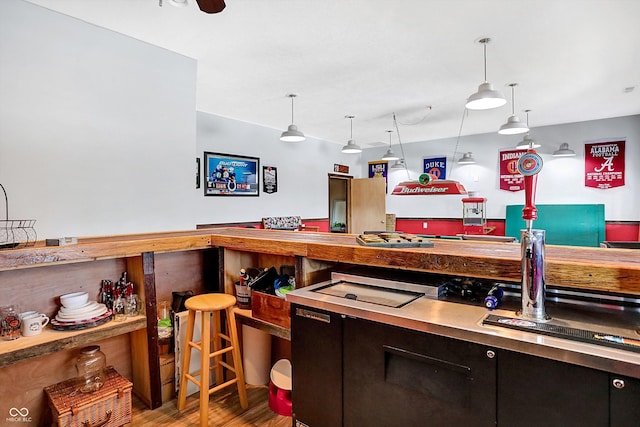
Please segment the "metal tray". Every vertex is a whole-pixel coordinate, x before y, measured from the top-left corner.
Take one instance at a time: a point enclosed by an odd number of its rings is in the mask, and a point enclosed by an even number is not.
[[[385,233],[381,233],[376,236],[385,241],[370,242],[365,240],[362,235],[357,236],[356,239],[357,243],[362,246],[372,247],[393,248],[406,248],[423,247],[430,248],[434,247],[434,243],[422,237],[411,235],[407,235],[400,233],[392,239],[384,238]],[[364,233],[368,235],[374,233]]]

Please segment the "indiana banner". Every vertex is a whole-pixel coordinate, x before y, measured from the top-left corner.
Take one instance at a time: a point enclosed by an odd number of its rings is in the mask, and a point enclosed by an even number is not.
[[[625,158],[625,140],[619,140],[613,141],[590,143],[585,143],[585,186],[593,188],[606,189],[624,186]]]
[[[505,150],[499,152],[500,177],[499,180],[501,190],[516,192],[524,189],[524,176],[519,173],[517,165],[518,165],[518,161],[522,155],[526,153],[526,150],[520,149],[514,150]]]

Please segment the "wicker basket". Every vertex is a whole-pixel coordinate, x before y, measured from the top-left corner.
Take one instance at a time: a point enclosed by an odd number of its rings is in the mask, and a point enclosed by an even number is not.
[[[48,398],[54,419],[59,427],[116,427],[132,422],[132,383],[117,373],[113,367],[108,367],[107,380],[101,389],[93,393],[83,393],[78,390],[76,379],[70,379],[54,385],[47,386],[44,390]]]

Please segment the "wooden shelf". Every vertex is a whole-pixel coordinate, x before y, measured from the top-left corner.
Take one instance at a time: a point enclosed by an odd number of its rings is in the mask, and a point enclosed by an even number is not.
[[[49,265],[85,262],[105,259],[133,257],[145,252],[155,253],[205,249],[211,247],[211,239],[207,230],[203,231],[191,231],[156,233],[85,238],[78,239],[78,244],[62,246],[44,246],[44,242],[40,241],[33,247],[5,250],[0,251],[0,271]]]
[[[42,333],[34,337],[23,337],[10,341],[0,341],[0,368],[7,366],[29,359],[67,349],[77,348],[100,340],[146,328],[146,316],[137,316],[121,321],[112,321],[96,327],[77,331],[57,331],[48,327],[44,329]]]
[[[290,329],[279,326],[253,317],[251,309],[245,309],[235,308],[234,310],[238,323],[247,325],[268,333],[270,334],[290,341],[291,337]]]

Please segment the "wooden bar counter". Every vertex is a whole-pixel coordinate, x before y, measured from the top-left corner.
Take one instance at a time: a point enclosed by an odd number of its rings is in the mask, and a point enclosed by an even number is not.
[[[320,233],[292,232],[271,230],[226,228],[211,230],[212,245],[240,251],[256,252],[306,257],[313,260],[453,275],[517,282],[521,281],[521,263],[520,244],[476,241],[433,239],[434,248],[382,248],[361,246],[356,242],[355,235]],[[552,286],[595,290],[627,294],[640,294],[640,253],[628,249],[594,248],[546,245],[546,282]]]
[[[226,227],[183,231],[82,238],[75,245],[46,247],[41,241],[32,247],[0,250],[0,305],[19,304],[23,310],[38,310],[51,316],[59,306],[56,298],[63,293],[78,290],[89,290],[91,298],[96,298],[101,279],[115,279],[125,270],[145,299],[147,316],[125,327],[105,327],[102,333],[90,332],[73,335],[62,332],[48,333],[42,340],[23,338],[19,346],[0,341],[0,389],[14,383],[16,396],[32,396],[29,402],[7,401],[2,404],[28,408],[35,417],[47,410],[42,395],[36,392],[44,386],[58,382],[72,374],[72,349],[96,340],[108,350],[119,372],[134,381],[134,390],[152,409],[162,404],[157,345],[156,302],[171,298],[171,291],[191,289],[200,292],[223,290],[232,294],[239,269],[249,266],[294,265],[296,269],[296,285],[303,287],[324,281],[335,266],[375,267],[391,273],[400,272],[434,273],[520,283],[520,244],[432,239],[434,248],[375,248],[358,245],[355,235]],[[629,249],[569,247],[546,245],[546,281],[549,286],[590,290],[633,296],[640,294],[640,252]],[[36,372],[26,381],[18,381],[25,371]],[[214,276],[215,288],[208,281],[207,275]],[[283,330],[275,336],[288,337],[288,331]],[[51,370],[53,364],[64,369]],[[210,265],[213,258],[217,264],[215,268]]]

